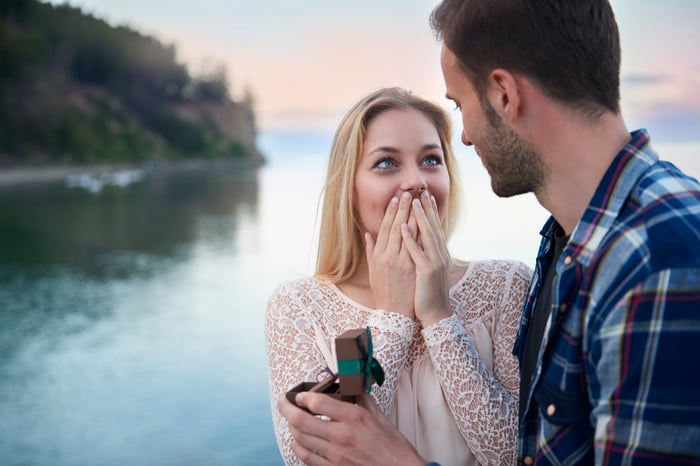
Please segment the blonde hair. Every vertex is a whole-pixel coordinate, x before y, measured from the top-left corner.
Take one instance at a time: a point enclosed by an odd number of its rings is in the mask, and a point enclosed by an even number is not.
[[[443,222],[443,228],[448,237],[454,227],[459,207],[461,187],[451,143],[451,126],[447,113],[436,104],[403,89],[394,87],[380,89],[362,98],[345,114],[336,131],[332,145],[323,194],[318,252],[315,276],[336,283],[342,283],[354,274],[365,253],[364,233],[353,207],[354,180],[358,160],[362,153],[367,129],[373,118],[385,111],[395,109],[415,109],[422,113],[435,127],[440,139],[450,183],[447,214]]]

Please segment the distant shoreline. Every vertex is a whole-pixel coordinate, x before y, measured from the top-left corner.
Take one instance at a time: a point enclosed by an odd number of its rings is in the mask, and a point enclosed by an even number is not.
[[[66,180],[71,176],[90,175],[97,176],[129,170],[140,170],[146,173],[158,173],[174,171],[183,171],[210,168],[231,168],[252,169],[264,165],[264,160],[253,157],[242,159],[187,160],[177,161],[148,161],[138,164],[130,163],[91,165],[59,165],[37,166],[17,166],[0,168],[0,187],[27,184],[51,182]]]

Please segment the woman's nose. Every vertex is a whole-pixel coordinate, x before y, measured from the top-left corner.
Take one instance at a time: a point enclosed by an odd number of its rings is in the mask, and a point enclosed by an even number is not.
[[[427,183],[425,178],[422,172],[416,166],[416,168],[408,171],[404,179],[402,189],[404,191],[409,191],[414,194],[421,193],[427,189]]]

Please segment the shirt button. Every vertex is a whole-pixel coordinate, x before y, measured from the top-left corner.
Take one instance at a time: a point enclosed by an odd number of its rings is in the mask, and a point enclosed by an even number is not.
[[[560,311],[565,312],[567,310],[568,306],[566,303],[562,303],[560,306]]]
[[[556,406],[553,404],[549,404],[546,409],[546,414],[551,417],[552,416],[556,413]]]
[[[564,264],[566,265],[570,265],[572,261],[572,260],[571,256],[566,256],[564,259]]]
[[[530,466],[534,464],[534,458],[531,456],[525,456],[522,461],[523,461],[523,464],[527,466]]]

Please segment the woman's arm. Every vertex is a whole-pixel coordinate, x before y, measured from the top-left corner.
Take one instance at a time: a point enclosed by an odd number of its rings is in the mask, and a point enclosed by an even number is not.
[[[276,408],[278,399],[282,396],[293,386],[304,381],[314,381],[326,365],[325,361],[314,340],[314,329],[298,297],[301,290],[291,282],[280,286],[269,299],[265,317],[265,336],[270,396],[272,411],[273,426],[280,452],[286,464],[290,465],[303,464],[292,451],[293,441],[286,419],[282,418]]]
[[[413,335],[417,328],[417,323],[412,319],[401,314],[379,310],[373,312],[368,322],[372,332],[374,348],[374,356],[383,368],[385,375],[385,380],[382,386],[373,385],[371,394],[384,414],[388,415],[394,403],[399,378],[401,371],[405,365]]]
[[[529,269],[523,265],[503,263],[516,266],[502,272],[506,277],[499,287],[494,281],[472,284],[479,292],[498,287],[501,291],[485,298],[499,301],[493,304],[496,309],[494,330],[491,335],[493,346],[493,372],[489,369],[479,354],[471,338],[457,315],[453,315],[423,330],[423,335],[449,407],[457,425],[470,448],[481,464],[515,464],[517,456],[519,370],[516,358],[511,354],[521,310],[529,281]]]
[[[393,403],[399,375],[405,363],[409,346],[416,324],[411,318],[391,312],[375,311],[368,318],[365,311],[359,311],[341,300],[333,301],[314,296],[297,282],[282,284],[273,294],[268,302],[265,321],[265,335],[273,425],[280,451],[287,464],[302,464],[292,451],[293,441],[286,421],[275,408],[279,399],[293,386],[303,381],[315,381],[327,364],[317,342],[320,337],[329,348],[334,344],[334,337],[347,329],[369,326],[372,334],[375,358],[380,362],[385,373],[385,383],[380,387],[373,385],[372,394],[384,413],[388,413]],[[323,313],[331,313],[330,320],[335,315],[335,321],[326,322]]]

